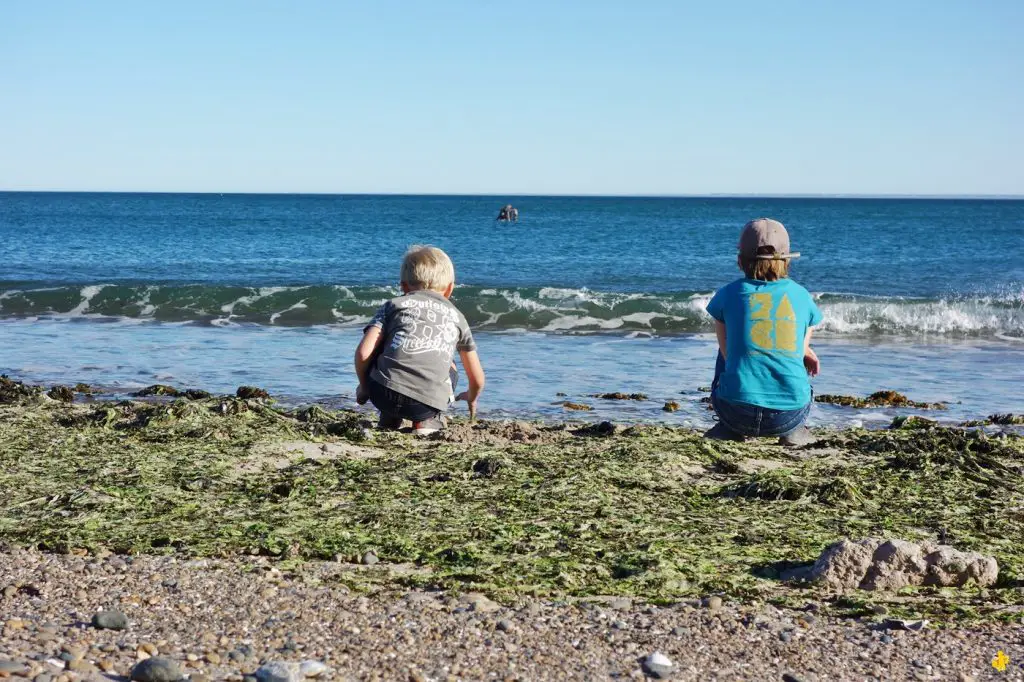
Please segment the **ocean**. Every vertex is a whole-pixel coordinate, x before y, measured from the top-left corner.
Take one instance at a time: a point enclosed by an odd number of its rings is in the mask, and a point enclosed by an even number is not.
[[[383,301],[396,294],[400,259],[408,244],[429,243],[445,249],[455,262],[458,284],[453,298],[474,328],[489,381],[481,403],[481,416],[658,421],[701,428],[711,423],[701,389],[711,382],[715,344],[704,308],[713,290],[738,276],[734,249],[740,228],[749,219],[767,215],[785,223],[800,257],[791,274],[815,295],[826,319],[815,337],[823,372],[813,383],[817,393],[865,394],[882,389],[899,390],[915,400],[949,403],[949,410],[929,414],[947,422],[1024,410],[1020,396],[1024,372],[1024,200],[932,199],[533,197],[52,193],[0,193],[0,372],[28,381],[93,384],[120,395],[155,382],[227,391],[243,383],[264,386],[286,403],[316,402],[351,407],[355,381],[350,359],[363,325]],[[815,405],[811,425],[882,425],[907,410],[861,410]],[[590,394],[615,391],[644,392],[648,401],[602,401]],[[520,209],[519,223],[498,223],[494,217],[506,202]],[[569,412],[560,403],[567,399],[592,405],[591,412]],[[670,399],[682,404],[676,413],[661,410]]]

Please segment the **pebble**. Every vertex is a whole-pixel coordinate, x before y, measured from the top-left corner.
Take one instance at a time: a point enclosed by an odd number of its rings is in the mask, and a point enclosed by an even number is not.
[[[713,612],[721,609],[723,603],[721,597],[717,596],[711,596],[704,599],[703,604],[706,608]]]
[[[266,663],[256,670],[254,675],[256,682],[299,682],[303,677],[299,665],[291,662],[279,662],[275,661]]]
[[[81,674],[86,674],[95,671],[95,667],[90,662],[78,659],[80,660],[73,660],[68,663],[67,670]]]
[[[674,666],[672,662],[668,657],[661,653],[656,651],[644,658],[642,665],[642,670],[655,679],[666,679],[670,677],[673,671]]]
[[[139,682],[176,682],[182,679],[183,675],[177,663],[167,658],[151,657],[136,664],[131,671],[130,679]]]
[[[92,625],[98,629],[123,630],[127,629],[129,625],[128,620],[124,613],[116,610],[109,610],[105,611],[101,611],[95,614],[92,619]]]
[[[468,605],[471,611],[483,613],[489,613],[499,610],[501,606],[484,595],[476,593],[472,593],[464,596],[462,601]]]
[[[204,656],[207,662],[213,665],[219,665],[221,662],[221,656],[214,652],[209,652]]]
[[[301,675],[306,678],[317,678],[327,672],[328,668],[325,664],[319,661],[312,660],[308,660],[301,663],[299,671]]]
[[[375,552],[369,551],[364,554],[361,558],[361,562],[363,565],[367,565],[371,566],[379,563],[379,559]]]
[[[68,654],[71,658],[63,660],[79,660],[85,657],[86,648],[75,646],[65,646],[62,652]]]
[[[0,673],[7,675],[25,675],[29,670],[25,664],[12,661],[0,661]]]
[[[616,620],[612,623],[612,627],[618,630],[624,630],[629,628],[628,624],[624,621],[620,620]]]
[[[685,628],[678,626],[672,628],[671,633],[675,636],[682,636],[688,632]]]
[[[511,620],[506,619],[502,619],[497,622],[496,627],[497,630],[503,632],[510,632],[514,629],[514,625]]]
[[[627,598],[614,598],[609,600],[607,604],[610,609],[621,611],[626,611],[632,608],[632,600]]]

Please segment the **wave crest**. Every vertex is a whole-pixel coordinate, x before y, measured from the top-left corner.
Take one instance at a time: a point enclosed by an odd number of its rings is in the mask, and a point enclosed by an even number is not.
[[[258,288],[211,285],[131,285],[104,283],[70,286],[31,286],[0,283],[0,318],[130,319],[217,325],[317,326],[322,325],[358,326],[366,323],[383,302],[399,293],[396,287],[326,285]],[[713,331],[713,324],[705,309],[711,292],[635,293],[549,287],[492,287],[460,286],[452,298],[474,328],[484,330],[531,330],[555,333],[644,333],[670,335]],[[936,299],[881,298],[834,294],[815,295],[824,315],[821,331],[837,335],[879,335],[969,337],[989,336],[1024,341],[1024,291],[999,296],[955,297]]]

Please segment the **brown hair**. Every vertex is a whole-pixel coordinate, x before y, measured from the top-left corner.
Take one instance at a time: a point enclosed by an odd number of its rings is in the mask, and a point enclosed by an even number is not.
[[[740,266],[744,272],[747,278],[764,281],[774,281],[789,277],[789,259],[768,260],[762,259],[747,259],[740,257]]]

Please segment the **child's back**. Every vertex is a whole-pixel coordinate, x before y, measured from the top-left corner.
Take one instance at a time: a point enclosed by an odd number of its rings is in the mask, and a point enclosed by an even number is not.
[[[382,340],[381,349],[369,376],[373,381],[440,411],[446,410],[454,396],[449,369],[456,351],[464,352],[477,350],[466,317],[441,293],[430,290],[416,290],[386,302],[378,311],[369,325],[381,328]]]
[[[398,428],[404,420],[412,420],[414,431],[425,434],[443,427],[442,414],[454,400],[467,400],[471,416],[475,416],[478,397],[486,381],[466,318],[449,300],[454,288],[454,267],[446,253],[434,247],[411,247],[403,260],[401,278],[402,295],[384,303],[364,331],[364,336],[355,353],[355,368],[359,381],[356,400],[361,404],[369,400],[381,411],[379,426],[383,428]],[[456,397],[452,394],[459,378],[452,358],[457,350],[460,356],[469,381],[469,390]]]
[[[821,319],[810,292],[789,278],[769,281],[741,278],[720,289],[708,306],[708,312],[726,326],[726,365],[718,384],[718,396],[731,401],[780,410],[798,409],[811,400],[810,384],[804,362],[806,331]]]
[[[710,437],[741,439],[747,436],[783,436],[794,442],[794,433],[806,440],[806,430],[800,433],[810,407],[812,395],[808,374],[815,375],[818,370],[818,359],[810,348],[811,328],[821,321],[821,314],[809,292],[788,277],[789,260],[800,255],[789,252],[789,239],[784,227],[775,220],[761,219],[746,224],[740,239],[738,263],[746,276],[719,289],[706,309],[715,320],[720,352],[713,384],[712,401],[720,424],[706,434]]]

